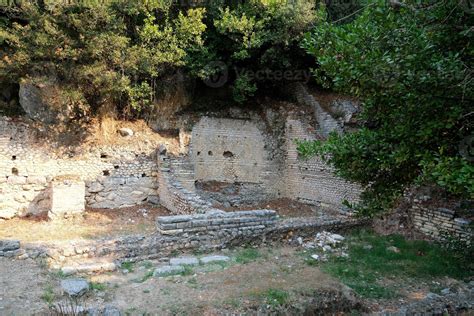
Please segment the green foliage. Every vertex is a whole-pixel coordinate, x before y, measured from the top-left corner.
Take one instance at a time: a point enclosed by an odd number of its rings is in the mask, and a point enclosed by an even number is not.
[[[134,262],[122,262],[121,264],[121,268],[124,269],[128,270],[130,272],[134,272],[135,264]]]
[[[470,195],[474,195],[474,183],[473,179],[474,171],[474,165],[466,160],[459,157],[442,157],[436,157],[430,160],[426,160],[422,161],[423,171],[425,178],[432,181],[440,186],[445,188],[450,192],[457,194]]]
[[[41,296],[41,299],[45,301],[48,305],[51,305],[54,301],[56,297],[52,286],[51,285],[47,285],[43,292]]]
[[[372,1],[353,22],[342,25],[336,25],[329,22],[320,23],[305,38],[303,45],[310,54],[317,58],[318,67],[314,71],[315,77],[323,86],[359,97],[363,103],[363,111],[360,116],[362,128],[354,133],[342,135],[331,135],[326,142],[300,143],[299,149],[302,156],[321,155],[337,169],[337,173],[349,180],[356,181],[364,186],[363,202],[357,207],[363,214],[371,214],[390,208],[405,188],[416,181],[433,181],[450,192],[468,197],[474,196],[473,186],[474,170],[467,157],[462,157],[458,149],[460,142],[472,133],[472,103],[474,99],[474,90],[472,76],[473,34],[468,29],[473,22],[474,16],[466,13],[457,1],[446,0],[429,7],[416,7],[416,1],[406,3],[402,8],[394,9],[381,1]]]
[[[90,289],[92,290],[101,291],[105,291],[107,287],[104,283],[91,282],[90,285]]]
[[[251,79],[246,75],[240,75],[235,81],[234,83],[232,93],[233,91],[233,97],[235,101],[240,103],[245,101],[249,96],[253,96],[257,89],[256,83],[252,83]]]
[[[246,248],[242,250],[236,255],[236,262],[242,264],[248,263],[256,260],[261,257],[261,256],[260,252],[256,249],[252,248]]]
[[[305,32],[309,30],[313,22],[318,18],[313,1],[299,0],[290,2],[255,0],[251,0],[238,5],[234,8],[209,7],[210,14],[213,24],[209,28],[207,43],[208,53],[222,61],[231,69],[236,69],[236,80],[233,85],[234,101],[243,102],[255,93],[258,87],[285,84],[276,78],[241,75],[249,73],[256,74],[260,71],[281,71],[307,68],[305,55],[299,44]]]
[[[289,297],[289,293],[285,291],[277,289],[269,289],[265,294],[266,299],[266,303],[274,307],[283,305],[288,302]]]
[[[440,246],[423,241],[409,241],[398,235],[379,236],[367,231],[360,231],[355,233],[346,240],[349,254],[349,258],[330,257],[328,261],[322,264],[322,269],[340,280],[353,289],[361,296],[372,298],[389,298],[397,296],[395,289],[383,285],[382,278],[399,278],[429,280],[435,277],[442,277],[447,276],[460,279],[470,276],[473,268],[470,262],[456,256]],[[397,247],[400,252],[394,252],[386,248],[393,246]],[[368,245],[373,247],[366,247]]]
[[[62,84],[83,94],[93,112],[102,108],[111,109],[116,108],[126,114],[131,113],[138,115],[149,108],[155,96],[155,82],[175,69],[184,65],[188,51],[197,51],[203,44],[202,34],[206,28],[203,21],[205,9],[190,9],[184,12],[174,10],[163,1],[135,1],[123,0],[98,4],[90,4],[79,2],[69,5],[58,5],[46,11],[28,2],[22,3],[21,14],[27,23],[0,23],[0,38],[5,45],[0,60],[0,81],[18,83],[20,78],[35,77],[39,75],[54,78]]]

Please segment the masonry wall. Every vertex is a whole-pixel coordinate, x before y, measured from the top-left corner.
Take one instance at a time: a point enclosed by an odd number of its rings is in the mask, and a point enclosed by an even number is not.
[[[48,151],[41,141],[34,138],[33,134],[28,125],[20,122],[14,122],[8,118],[0,117],[0,218],[10,218],[18,215],[22,216],[49,211],[50,205],[48,189],[53,178],[59,176],[72,175],[86,182],[86,206],[101,208],[112,208],[129,206],[143,203],[147,201],[157,201],[156,161],[152,152],[135,153],[129,150],[113,147],[92,148],[78,157],[59,157]]]
[[[341,178],[334,175],[333,169],[318,157],[314,157],[309,159],[303,159],[298,157],[297,145],[294,140],[315,140],[316,136],[314,132],[314,128],[300,120],[289,117],[287,121],[285,129],[287,161],[286,162],[286,189],[285,193],[287,197],[294,198],[306,203],[327,206],[341,206],[342,201],[346,200],[350,202],[354,202],[358,201],[361,189],[358,185],[348,182]]]
[[[298,158],[295,139],[316,140],[316,129],[308,122],[300,118],[292,118],[291,113],[284,126],[284,141],[282,147],[272,144],[277,131],[268,132],[263,130],[262,125],[254,120],[203,117],[193,128],[189,156],[170,160],[170,171],[173,176],[171,192],[183,191],[196,193],[206,199],[224,203],[223,199],[233,205],[256,202],[277,197],[288,197],[307,203],[333,207],[341,207],[342,201],[357,202],[361,188],[334,175],[333,169],[317,157],[306,160]],[[233,186],[223,185],[225,192],[211,192],[199,188],[200,182],[215,181],[232,184],[237,183]],[[183,205],[183,200],[173,193],[173,198],[165,198],[170,205],[175,204],[176,213],[184,214],[189,213],[192,208]],[[169,196],[169,190],[162,195]],[[280,156],[284,159],[272,159]]]
[[[194,166],[194,179],[198,181],[216,181],[228,183],[239,183],[245,194],[240,194],[240,199],[248,198],[248,202],[276,197],[279,188],[273,184],[279,180],[278,173],[278,162],[272,160],[270,152],[267,148],[267,144],[270,140],[271,136],[265,134],[258,122],[250,120],[203,117],[193,128],[191,141],[190,160]]]
[[[445,240],[451,238],[458,238],[468,242],[472,242],[473,234],[472,228],[470,227],[471,221],[467,219],[457,216],[455,211],[451,209],[438,207],[430,207],[424,206],[420,203],[415,202],[412,206],[410,213],[412,217],[413,224],[416,229],[426,235],[438,240]]]

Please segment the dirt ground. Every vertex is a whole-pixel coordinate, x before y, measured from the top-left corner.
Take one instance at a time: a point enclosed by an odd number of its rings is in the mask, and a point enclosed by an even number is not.
[[[105,274],[84,276],[100,290],[93,290],[80,299],[78,304],[87,308],[98,306],[112,305],[117,307],[127,315],[169,315],[184,314],[215,315],[227,310],[239,311],[244,310],[250,306],[267,302],[268,290],[275,289],[284,293],[303,293],[311,290],[324,289],[340,289],[342,285],[316,268],[306,265],[301,257],[297,256],[293,248],[280,248],[278,249],[259,249],[260,257],[249,263],[238,263],[234,261],[224,265],[211,264],[203,266],[193,267],[189,275],[162,277],[154,277],[149,275],[159,263],[150,261],[138,263],[126,274],[121,271]],[[0,276],[14,274],[11,278],[1,278],[0,301],[0,315],[28,315],[36,313],[42,315],[48,313],[48,298],[54,305],[65,301],[60,288],[61,275],[48,272],[45,268],[31,260],[22,261],[0,258]],[[238,255],[238,250],[224,252],[234,260]]]
[[[155,232],[155,217],[171,215],[169,211],[162,207],[152,207],[147,205],[115,209],[87,209],[83,218],[79,218],[60,221],[48,221],[46,214],[34,217],[16,218],[6,221],[0,222],[0,239],[18,239],[24,242],[60,241],[78,239],[93,239],[139,233],[140,234],[147,234]],[[226,208],[222,210],[229,211],[267,209],[275,210],[282,218],[293,217],[314,217],[321,213],[320,209],[289,199],[283,198],[262,202],[256,205]],[[325,210],[325,215],[330,211]]]
[[[224,250],[218,253],[231,257],[231,261],[224,264],[209,264],[190,267],[185,274],[165,277],[155,277],[151,274],[157,266],[164,265],[156,261],[140,261],[114,272],[96,275],[80,275],[72,276],[86,278],[91,284],[91,289],[74,304],[85,309],[108,306],[118,307],[124,315],[233,315],[242,313],[254,315],[263,308],[270,308],[279,295],[284,298],[283,308],[293,308],[289,315],[294,314],[295,307],[302,311],[322,293],[345,293],[354,300],[350,290],[339,282],[323,272],[316,266],[307,264],[299,248],[286,246],[255,249],[258,255],[246,262],[238,261],[244,249]],[[62,306],[69,303],[61,289],[60,282],[66,276],[46,270],[45,265],[40,261],[0,258],[0,315],[50,315],[51,310],[49,306]],[[385,280],[396,284],[402,288],[401,296],[392,299],[354,299],[363,307],[358,312],[397,311],[401,304],[408,304],[422,299],[429,293],[433,283],[414,280],[410,283]],[[438,284],[442,287],[452,281],[443,277]],[[205,254],[196,254],[189,254],[199,257]]]
[[[89,209],[85,211],[84,218],[73,219],[61,221],[49,221],[45,215],[37,217],[20,218],[16,218],[6,221],[0,223],[0,239],[18,239],[23,242],[56,241],[78,239],[92,239],[137,233],[145,234],[155,232],[155,218],[158,216],[170,215],[169,211],[162,207],[151,207],[147,205],[133,207],[116,209]]]

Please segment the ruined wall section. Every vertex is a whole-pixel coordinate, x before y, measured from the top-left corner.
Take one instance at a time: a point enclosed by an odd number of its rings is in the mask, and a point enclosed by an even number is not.
[[[187,158],[181,157],[176,158],[163,156],[158,157],[159,170],[158,175],[158,191],[160,198],[160,204],[162,205],[175,214],[185,214],[204,213],[212,209],[212,204],[209,202],[203,199],[192,190],[185,188],[182,184],[181,180],[183,180],[181,176],[180,170],[183,165],[182,163]]]
[[[285,195],[290,198],[294,198],[305,203],[320,205],[324,206],[341,207],[344,200],[351,202],[358,202],[361,191],[361,187],[353,183],[348,182],[341,178],[336,176],[332,167],[328,165],[319,157],[313,157],[309,159],[303,159],[298,156],[297,145],[294,140],[315,140],[316,136],[314,132],[314,128],[300,119],[289,117],[287,121],[285,130],[287,159],[286,162],[286,187]]]
[[[193,127],[189,157],[194,166],[194,178],[198,181],[214,181],[226,183],[239,183],[239,202],[252,202],[277,197],[281,188],[280,182],[281,178],[279,172],[281,165],[273,158],[269,143],[272,142],[272,134],[266,132],[264,125],[256,120],[204,117]]]
[[[44,143],[34,137],[32,131],[26,123],[12,121],[12,119],[0,117],[0,218],[8,218],[40,213],[48,211],[51,205],[48,192],[51,182],[55,177],[70,175],[76,176],[85,182],[86,188],[86,202],[88,207],[103,208],[111,208],[122,207],[140,204],[146,201],[157,201],[157,190],[156,172],[157,168],[153,152],[136,153],[126,149],[111,147],[91,148],[89,152],[83,154],[79,157],[60,157],[48,151]]]

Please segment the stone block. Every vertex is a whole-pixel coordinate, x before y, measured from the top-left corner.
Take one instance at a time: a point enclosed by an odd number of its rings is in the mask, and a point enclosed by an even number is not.
[[[191,265],[197,265],[199,264],[199,260],[195,257],[179,257],[175,258],[171,258],[170,261],[170,265],[172,266]]]
[[[69,215],[75,215],[83,213],[85,209],[85,182],[78,180],[56,180],[51,183],[50,197],[51,203],[51,209],[47,215],[51,218],[63,217]]]
[[[27,182],[27,178],[22,176],[9,176],[7,180],[7,181],[9,184],[18,185],[26,184]]]
[[[18,240],[0,240],[0,252],[12,251],[17,250],[20,248],[20,241]]]
[[[66,280],[61,280],[61,287],[65,293],[72,297],[75,297],[80,296],[84,294],[88,291],[89,287],[89,283],[84,279],[64,279]]]
[[[153,276],[157,277],[166,276],[172,275],[179,274],[185,271],[185,268],[182,266],[172,266],[169,265],[165,266],[159,267],[154,271]]]
[[[226,262],[230,261],[230,258],[228,256],[216,255],[212,255],[210,256],[206,256],[200,259],[200,261],[204,264],[219,262]]]

